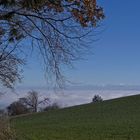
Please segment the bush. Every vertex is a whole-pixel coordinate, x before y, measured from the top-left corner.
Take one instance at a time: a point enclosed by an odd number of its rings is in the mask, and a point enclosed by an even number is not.
[[[54,103],[50,105],[43,109],[45,110],[42,111],[46,111],[53,110],[60,109],[60,106],[56,103]]]
[[[8,114],[9,116],[13,116],[18,115],[25,114],[29,113],[29,109],[19,101],[15,101],[17,102],[14,102],[7,107]]]
[[[9,121],[7,117],[3,116],[1,116],[0,119],[0,140],[17,140],[15,134],[15,132],[11,129]]]
[[[5,110],[1,109],[0,110],[0,117],[4,115],[5,114]]]
[[[103,100],[101,96],[97,95],[95,95],[92,100],[93,103],[98,102],[102,102]]]

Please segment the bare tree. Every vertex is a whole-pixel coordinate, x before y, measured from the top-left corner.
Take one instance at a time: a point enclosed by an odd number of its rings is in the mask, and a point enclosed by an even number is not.
[[[44,104],[44,105],[49,103],[49,98],[44,98],[43,100],[39,100],[39,96],[38,92],[34,91],[30,91],[30,93],[29,91],[27,97],[20,98],[19,101],[24,105],[32,111],[30,112],[37,112],[39,107],[39,105]]]
[[[97,27],[99,22],[104,18],[104,14],[102,8],[98,6],[96,0],[0,0],[0,41],[1,45],[7,45],[8,47],[12,46],[17,46],[17,47],[25,41],[28,41],[28,46],[30,46],[41,53],[45,64],[47,73],[47,77],[52,76],[53,74],[54,79],[60,86],[64,82],[64,78],[62,74],[61,69],[63,65],[71,65],[73,61],[78,59],[89,49],[88,45],[85,45],[84,40],[93,30],[93,27]]]

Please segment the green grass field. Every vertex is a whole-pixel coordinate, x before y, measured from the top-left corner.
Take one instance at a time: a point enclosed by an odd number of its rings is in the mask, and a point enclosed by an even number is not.
[[[58,110],[51,111],[43,113],[39,113],[25,116],[13,118],[11,121],[16,130],[17,134],[18,134],[19,140],[140,140],[140,94],[135,96],[131,96],[112,100],[105,101],[101,103],[89,104],[72,107]]]

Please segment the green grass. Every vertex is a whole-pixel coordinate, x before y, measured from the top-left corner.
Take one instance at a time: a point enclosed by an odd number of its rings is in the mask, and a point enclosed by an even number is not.
[[[93,103],[64,109],[51,111],[43,113],[39,113],[25,116],[19,117],[12,119],[12,123],[15,128],[19,138],[19,140],[140,140],[140,95],[135,95],[137,96],[132,96],[128,97],[105,101],[101,103],[97,103],[93,104]]]

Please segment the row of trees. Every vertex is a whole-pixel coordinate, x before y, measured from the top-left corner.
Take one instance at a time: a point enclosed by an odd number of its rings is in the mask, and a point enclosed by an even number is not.
[[[58,109],[61,107],[56,103],[51,104],[49,98],[39,99],[39,94],[35,91],[30,91],[26,97],[20,98],[16,101],[12,103],[7,107],[8,115],[12,116],[17,115],[30,113],[34,113],[40,111],[47,111],[51,110]],[[101,96],[99,95],[95,95],[92,99],[92,101],[93,103],[102,102],[103,100]]]
[[[8,115],[12,116],[17,115],[30,113],[34,113],[40,111],[47,111],[51,109],[58,109],[59,107],[60,106],[56,103],[51,104],[50,99],[48,98],[41,99],[39,98],[40,96],[38,92],[34,91],[30,91],[26,97],[19,98],[18,101],[16,101],[12,103],[7,107]]]

